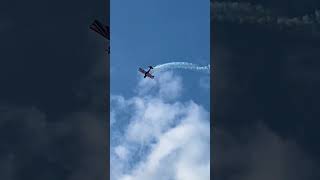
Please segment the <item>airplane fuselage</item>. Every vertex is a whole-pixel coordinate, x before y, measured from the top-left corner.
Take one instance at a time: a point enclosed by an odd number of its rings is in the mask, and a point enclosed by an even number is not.
[[[144,78],[146,78],[148,73],[150,72],[151,68],[145,73]]]

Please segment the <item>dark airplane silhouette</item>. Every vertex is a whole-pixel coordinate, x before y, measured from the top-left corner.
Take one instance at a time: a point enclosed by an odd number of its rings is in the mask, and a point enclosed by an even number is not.
[[[145,71],[144,69],[140,68],[139,69],[139,73],[140,71],[143,75],[144,73],[144,78],[148,77],[152,79],[154,79],[154,76],[150,74],[150,70],[154,68],[151,66],[149,66],[149,70]]]
[[[90,29],[94,31],[99,34],[105,38],[109,41],[110,41],[110,30],[109,26],[104,25],[97,20],[93,20],[95,21],[90,25]],[[110,45],[107,50],[108,52],[109,55],[110,53]]]

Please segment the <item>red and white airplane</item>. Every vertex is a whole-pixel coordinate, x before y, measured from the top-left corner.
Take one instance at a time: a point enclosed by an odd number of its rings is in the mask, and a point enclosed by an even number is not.
[[[139,69],[139,73],[140,71],[143,75],[144,73],[144,78],[148,77],[152,79],[154,79],[154,77],[155,76],[151,75],[150,70],[154,68],[151,66],[149,66],[149,70],[145,71],[144,69],[140,68]]]

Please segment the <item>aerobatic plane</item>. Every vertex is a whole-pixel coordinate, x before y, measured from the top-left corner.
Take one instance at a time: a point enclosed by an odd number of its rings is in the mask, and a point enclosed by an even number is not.
[[[139,69],[139,73],[140,71],[143,75],[144,73],[144,78],[148,77],[152,79],[154,79],[154,76],[150,74],[150,70],[154,68],[151,66],[149,66],[149,70],[145,71],[144,69],[140,68]]]
[[[109,41],[110,41],[110,30],[109,26],[104,25],[97,20],[93,20],[95,21],[90,25],[90,29],[94,31],[99,34],[105,38]],[[110,55],[110,45],[107,50]]]

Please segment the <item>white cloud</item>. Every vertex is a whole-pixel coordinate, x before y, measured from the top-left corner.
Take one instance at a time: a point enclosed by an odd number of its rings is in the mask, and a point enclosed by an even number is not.
[[[129,152],[128,151],[126,147],[124,146],[118,146],[115,148],[115,152],[120,159],[125,159],[127,156]]]
[[[173,76],[172,72],[168,72],[161,74],[161,76],[159,78],[159,84],[160,82],[159,89],[159,93],[160,97],[166,99],[170,99],[168,100],[174,99],[180,96],[182,92],[182,78],[178,76]]]
[[[137,91],[138,95],[144,95],[152,93],[157,95],[160,98],[164,100],[172,100],[180,96],[181,96],[183,86],[182,85],[182,78],[178,76],[173,76],[173,72],[167,71],[169,72],[163,72],[160,77],[160,75],[155,77],[155,79],[151,80],[148,78],[144,78],[140,80],[137,87]],[[154,93],[153,89],[154,90],[156,91]]]
[[[176,180],[185,180],[198,179],[205,180],[210,178],[210,132],[209,113],[201,106],[195,103],[191,100],[187,102],[173,102],[178,97],[182,90],[182,78],[175,76],[171,71],[161,76],[155,81],[143,79],[139,82],[138,87],[149,87],[148,91],[153,91],[151,95],[147,93],[146,89],[142,89],[137,96],[127,99],[120,96],[112,96],[112,100],[117,102],[110,102],[117,122],[125,111],[130,111],[130,116],[128,116],[127,124],[122,124],[123,130],[122,137],[117,139],[111,153],[111,179],[114,180],[163,180],[171,179]],[[112,128],[112,135],[117,133],[121,130]]]
[[[156,98],[152,98],[144,99],[140,98],[136,100],[144,105],[138,103],[134,104],[136,105],[135,109],[135,113],[132,117],[131,122],[128,127],[127,132],[127,136],[128,140],[139,142],[144,141],[144,142],[149,141],[153,138],[158,136],[162,134],[164,130],[166,130],[169,126],[173,124],[179,114],[181,114],[180,107],[181,109],[181,104],[177,103],[173,104],[169,104],[165,103],[161,100]]]

